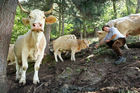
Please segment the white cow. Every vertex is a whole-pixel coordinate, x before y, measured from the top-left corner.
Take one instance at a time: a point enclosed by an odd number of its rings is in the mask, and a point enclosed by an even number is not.
[[[28,62],[33,61],[35,62],[34,69],[35,70],[33,78],[33,83],[36,84],[40,82],[39,79],[38,75],[38,71],[40,67],[40,65],[44,55],[44,51],[46,46],[46,39],[43,32],[44,30],[44,28],[45,22],[50,24],[55,22],[56,20],[56,18],[52,16],[46,17],[45,16],[45,12],[46,14],[50,13],[50,11],[46,12],[36,9],[32,11],[28,12],[27,10],[23,9],[21,5],[19,4],[20,7],[24,12],[29,13],[29,17],[22,20],[24,24],[30,24],[31,28],[27,33],[21,36],[19,36],[15,43],[14,49],[16,64],[16,79],[20,81],[18,82],[24,84],[26,83],[26,73],[28,66]]]

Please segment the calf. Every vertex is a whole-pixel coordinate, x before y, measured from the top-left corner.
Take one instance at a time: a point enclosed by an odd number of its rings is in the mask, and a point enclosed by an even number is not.
[[[33,78],[33,83],[36,84],[40,82],[39,79],[38,75],[38,71],[40,67],[40,65],[44,55],[44,51],[46,46],[46,39],[43,32],[44,32],[44,28],[45,22],[50,24],[55,22],[56,20],[56,18],[52,16],[46,17],[45,18],[45,14],[51,13],[49,12],[51,11],[46,12],[36,9],[32,11],[28,12],[27,10],[23,9],[21,5],[19,4],[20,7],[24,12],[29,13],[29,17],[22,20],[24,24],[30,24],[31,28],[27,33],[21,36],[19,36],[15,43],[14,49],[16,65],[16,79],[19,79],[19,83],[21,83],[25,84],[26,82],[26,73],[28,66],[28,62],[30,62],[34,61],[35,63],[34,68],[35,72]]]
[[[53,46],[54,54],[56,62],[58,62],[57,56],[57,54],[62,62],[63,60],[61,56],[61,52],[65,50],[70,50],[71,52],[71,61],[75,61],[75,53],[81,51],[79,50],[84,49],[88,47],[89,45],[89,41],[87,40],[82,40],[76,39],[76,36],[74,35],[66,35],[62,36],[57,39],[53,41]]]

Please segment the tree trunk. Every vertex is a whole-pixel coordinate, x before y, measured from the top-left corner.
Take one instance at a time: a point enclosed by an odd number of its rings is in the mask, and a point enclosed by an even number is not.
[[[64,14],[62,14],[62,34],[60,35],[64,35]]]
[[[83,38],[86,38],[87,31],[86,30],[86,22],[84,18],[83,29]]]
[[[129,15],[131,11],[130,8],[130,0],[126,0],[126,6],[128,15]]]
[[[62,19],[61,10],[61,4],[59,4],[59,35],[61,36],[62,23]]]
[[[51,25],[49,24],[47,24],[46,27],[45,33],[46,41],[46,45],[45,54],[48,55],[50,54],[49,50],[50,38],[51,29]]]
[[[113,4],[113,7],[115,18],[117,18],[116,6],[116,1],[114,0],[112,0]]]
[[[140,11],[140,0],[137,0],[137,4],[136,13],[139,13]]]
[[[65,7],[64,6],[65,0],[62,0],[62,5],[61,9],[62,13],[61,11],[62,19],[62,35],[64,35],[64,12],[65,8],[64,10]]]
[[[8,49],[10,41],[12,29],[14,22],[15,13],[16,13],[17,0],[0,0],[0,93],[7,93],[8,89],[7,80],[6,72],[7,62]]]
[[[80,39],[83,39],[82,27],[81,23],[80,25],[80,31],[79,29],[80,33]]]

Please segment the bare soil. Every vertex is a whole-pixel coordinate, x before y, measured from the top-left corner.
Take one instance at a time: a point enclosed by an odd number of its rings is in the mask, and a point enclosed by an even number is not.
[[[10,66],[9,65],[7,74],[8,76],[9,89],[9,93],[129,93],[140,93],[140,48],[131,48],[128,50],[123,49],[122,51],[124,55],[127,59],[126,63],[121,64],[119,65],[115,65],[114,62],[116,57],[111,49],[107,49],[107,51],[103,54],[97,55],[92,51],[96,50],[93,48],[94,44],[92,44],[89,48],[81,51],[81,52],[76,54],[76,61],[74,62],[70,61],[70,55],[68,54],[67,56],[63,55],[65,61],[56,63],[52,54],[50,54],[49,59],[48,57],[46,62],[46,56],[44,59],[43,63],[40,68],[39,74],[40,80],[41,82],[35,86],[32,82],[34,71],[28,72],[27,75],[27,81],[26,85],[21,85],[16,81],[15,80],[15,70],[14,66]]]

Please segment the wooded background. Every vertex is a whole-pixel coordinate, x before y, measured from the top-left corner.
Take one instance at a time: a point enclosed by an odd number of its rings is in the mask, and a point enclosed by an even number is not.
[[[88,33],[93,33],[94,35],[95,30],[101,30],[101,28],[104,24],[110,20],[118,18],[132,14],[139,13],[140,11],[140,0],[30,0],[27,2],[22,2],[23,7],[29,10],[37,9],[41,9],[42,11],[46,11],[50,9],[53,3],[56,3],[55,6],[54,10],[52,14],[53,15],[58,19],[57,23],[56,23],[52,25],[47,25],[45,29],[46,36],[48,41],[46,42],[49,42],[50,38],[56,38],[59,36],[72,33],[76,33],[80,35],[80,37],[87,37]],[[11,43],[14,43],[18,36],[21,35],[25,34],[30,28],[29,26],[24,26],[21,20],[22,20],[23,17],[27,17],[28,16],[24,13],[20,11],[19,7],[17,7],[17,0],[0,0],[0,93],[6,93],[8,89],[7,90],[6,75],[6,59],[8,52],[8,45]],[[11,37],[11,32],[12,32],[12,36]],[[10,43],[10,38],[11,38],[11,42]]]
[[[57,23],[51,25],[51,38],[55,38],[62,35],[66,34],[75,33],[81,34],[81,37],[86,37],[88,33],[93,32],[93,34],[96,29],[101,30],[101,27],[110,20],[126,16],[130,14],[140,13],[140,0],[29,0],[28,2],[24,2],[22,3],[23,7],[29,10],[38,9],[42,9],[40,10],[46,11],[50,9],[53,3],[57,3],[53,6],[55,6],[54,10],[52,14],[53,15],[58,19]],[[18,36],[25,33],[29,30],[29,27],[28,26],[24,26],[21,20],[23,17],[27,17],[28,16],[24,13],[20,11],[19,7],[18,6],[15,19],[14,30],[13,28],[11,43],[14,43]]]

